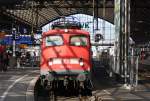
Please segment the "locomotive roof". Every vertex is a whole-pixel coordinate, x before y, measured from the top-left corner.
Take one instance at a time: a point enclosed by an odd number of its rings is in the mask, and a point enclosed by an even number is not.
[[[52,28],[53,29],[59,29],[57,28],[64,29],[81,29],[81,24],[79,20],[77,18],[73,16],[68,16],[70,17],[63,17],[54,22],[53,21]]]
[[[89,32],[83,30],[75,29],[68,29],[68,32],[65,32],[66,29],[53,29],[55,30],[50,30],[46,32],[45,32],[41,35],[45,36],[50,35],[54,34],[52,35],[57,34],[62,34],[66,33],[73,34],[85,35],[89,35]]]

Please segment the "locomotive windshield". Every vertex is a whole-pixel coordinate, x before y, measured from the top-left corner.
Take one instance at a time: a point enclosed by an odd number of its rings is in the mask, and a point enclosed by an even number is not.
[[[62,36],[58,35],[50,35],[52,36],[47,36],[46,39],[46,46],[56,46],[63,45],[63,41]]]
[[[70,44],[76,46],[87,46],[88,40],[87,42],[87,37],[85,36],[81,36],[77,35],[79,36],[72,36],[70,40]]]

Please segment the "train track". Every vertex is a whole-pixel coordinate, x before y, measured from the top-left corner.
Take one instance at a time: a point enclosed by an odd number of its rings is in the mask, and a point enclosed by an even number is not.
[[[58,97],[54,98],[56,100],[53,100],[48,97],[38,97],[38,99],[34,101],[102,101],[101,97],[97,96],[87,96],[77,97],[73,96],[75,97],[71,96],[69,97],[61,96],[56,96]]]

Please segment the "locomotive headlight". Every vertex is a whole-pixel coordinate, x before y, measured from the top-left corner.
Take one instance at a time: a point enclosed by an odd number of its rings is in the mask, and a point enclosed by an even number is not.
[[[80,66],[84,66],[84,63],[82,58],[80,58],[79,62]]]
[[[78,81],[82,82],[86,80],[86,75],[84,74],[79,74],[77,78]]]
[[[52,64],[52,61],[50,61],[48,62],[49,66],[52,66],[53,62]]]
[[[84,65],[83,61],[79,63],[81,65],[79,66],[84,66]]]
[[[48,64],[50,66],[52,66],[53,62],[53,60],[51,59],[49,59]]]

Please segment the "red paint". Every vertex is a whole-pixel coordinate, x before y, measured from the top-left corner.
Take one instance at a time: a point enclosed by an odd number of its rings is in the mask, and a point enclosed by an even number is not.
[[[43,33],[42,38],[41,51],[41,64],[40,66],[41,70],[53,71],[57,72],[58,71],[68,70],[75,71],[86,71],[90,69],[91,67],[91,62],[90,45],[90,37],[88,32],[78,29],[69,29],[69,32],[65,33],[63,28],[58,30],[51,30],[47,32]],[[63,45],[57,46],[46,46],[46,37],[53,35],[61,35],[63,38]],[[85,46],[76,46],[70,45],[70,39],[72,36],[76,36],[77,35],[86,36],[87,38],[87,45]],[[70,64],[69,61],[70,59],[74,59],[72,58],[80,59],[81,57],[84,64],[85,65],[81,66],[78,64]],[[58,58],[62,59],[62,63],[60,64],[54,64],[50,66],[48,63],[50,61],[54,59],[58,59]]]

